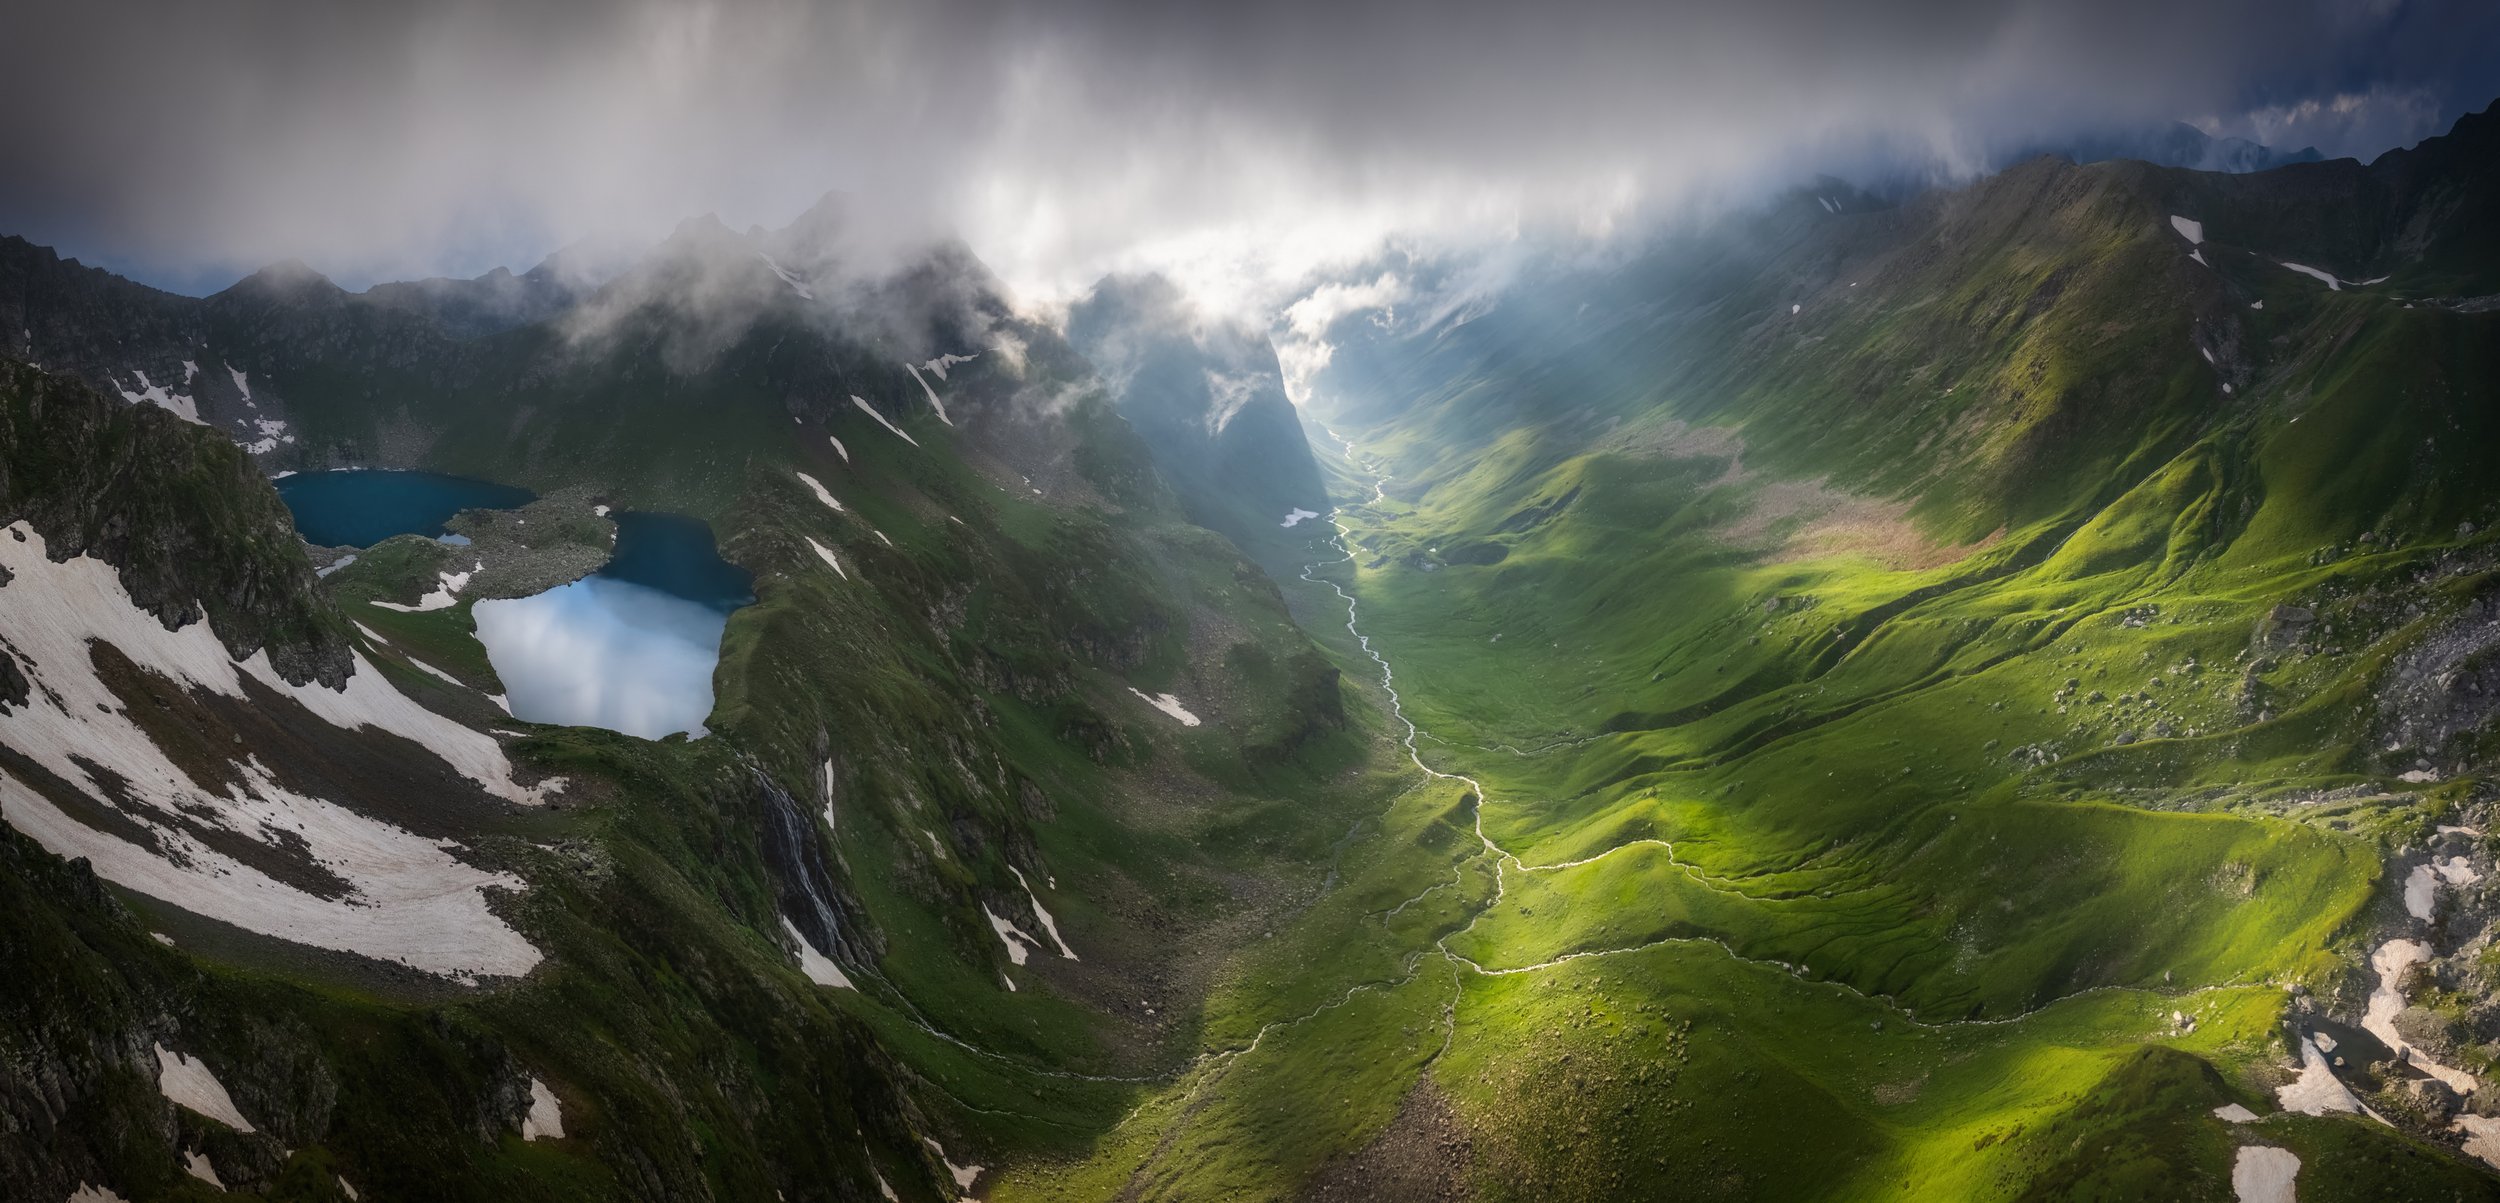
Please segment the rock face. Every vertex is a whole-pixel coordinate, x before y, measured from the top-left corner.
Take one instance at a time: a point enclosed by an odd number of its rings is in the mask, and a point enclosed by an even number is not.
[[[241,450],[231,442],[152,405],[130,405],[63,376],[0,361],[0,526],[24,521],[43,537],[54,557],[94,556],[116,567],[132,598],[172,629],[205,618],[238,660],[264,648],[287,680],[341,685],[351,669],[343,627],[324,607],[289,514]]]
[[[2468,744],[2500,711],[2500,599],[2484,597],[2465,607],[2458,616],[2395,659],[2377,698],[2386,746],[2410,750],[2435,759],[2451,759],[2462,750],[2451,744]]]

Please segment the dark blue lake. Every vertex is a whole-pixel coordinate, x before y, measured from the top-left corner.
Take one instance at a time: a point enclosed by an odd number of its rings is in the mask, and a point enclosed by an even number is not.
[[[652,588],[726,613],[754,602],[752,574],[720,558],[715,538],[707,523],[678,514],[626,511],[609,515],[618,527],[618,537],[610,561],[597,571],[598,576]]]
[[[485,481],[427,472],[358,470],[305,473],[284,477],[272,482],[304,538],[315,545],[367,547],[398,534],[416,534],[431,537],[444,533],[445,523],[463,509],[514,509],[536,499],[530,490]]]

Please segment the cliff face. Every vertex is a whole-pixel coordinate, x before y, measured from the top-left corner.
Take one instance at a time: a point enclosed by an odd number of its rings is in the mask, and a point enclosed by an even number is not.
[[[289,681],[343,684],[351,664],[342,624],[321,601],[288,512],[237,445],[156,406],[126,404],[67,377],[0,360],[0,525],[26,521],[59,559],[88,554],[114,565],[134,600],[174,629],[205,618],[238,660],[264,649]]]

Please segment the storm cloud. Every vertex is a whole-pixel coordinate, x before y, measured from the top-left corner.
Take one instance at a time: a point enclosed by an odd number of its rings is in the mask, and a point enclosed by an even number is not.
[[[1382,0],[1216,5],[1073,3],[513,0],[372,5],[276,0],[206,3],[45,2],[13,17],[0,68],[0,228],[176,288],[210,289],[268,261],[299,257],[347,282],[518,267],[573,239],[609,230],[653,238],[691,214],[778,226],[829,190],[849,191],[861,228],[896,242],[956,233],[1028,295],[1068,295],[1108,269],[1165,269],[1211,305],[1231,305],[1314,268],[1354,261],[1390,237],[1466,239],[1536,227],[1597,232],[1680,206],[1718,203],[1816,171],[1908,162],[1967,172],[2008,148],[2085,131],[2185,119],[2215,133],[2365,157],[2435,132],[2500,91],[2500,8],[2467,0],[2278,0],[2200,4],[2138,0],[1939,0],[1883,6],[1837,0],[1761,0],[1719,5]]]

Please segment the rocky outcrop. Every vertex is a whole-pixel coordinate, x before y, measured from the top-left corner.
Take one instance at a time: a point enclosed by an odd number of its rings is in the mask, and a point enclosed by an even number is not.
[[[266,649],[277,670],[290,681],[342,685],[352,668],[342,624],[321,601],[290,516],[242,451],[228,440],[154,406],[127,404],[66,377],[0,361],[0,526],[26,521],[58,558],[91,555],[114,566],[134,601],[174,630],[204,617],[237,660]]]

